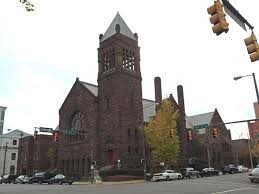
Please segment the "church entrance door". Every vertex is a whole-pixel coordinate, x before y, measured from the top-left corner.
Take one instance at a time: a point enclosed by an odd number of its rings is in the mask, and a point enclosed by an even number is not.
[[[112,150],[108,150],[107,156],[108,164],[110,165],[114,164],[114,151]]]

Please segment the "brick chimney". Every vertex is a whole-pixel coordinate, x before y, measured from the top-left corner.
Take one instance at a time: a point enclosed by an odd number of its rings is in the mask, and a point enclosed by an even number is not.
[[[155,102],[157,103],[161,103],[162,99],[162,94],[161,85],[161,81],[160,77],[155,77],[154,81],[155,89]]]

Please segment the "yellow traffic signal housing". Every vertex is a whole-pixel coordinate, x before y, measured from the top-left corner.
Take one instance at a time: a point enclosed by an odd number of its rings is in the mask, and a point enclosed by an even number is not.
[[[212,135],[213,133],[213,138],[217,138],[218,134],[218,132],[217,128],[213,128]]]
[[[59,138],[59,134],[56,130],[54,133],[54,141],[57,142],[58,142]]]
[[[170,138],[173,138],[174,134],[173,133],[173,129],[171,129],[170,128],[169,133]]]
[[[219,0],[215,1],[214,0],[214,5],[210,6],[207,10],[208,14],[210,14],[211,15],[210,20],[211,24],[214,24],[213,28],[212,26],[212,31],[218,35],[219,35],[223,32],[227,33],[229,29],[228,26],[229,25],[226,20],[225,18],[226,14],[224,12],[222,8],[223,6]]]
[[[38,131],[35,130],[34,133],[34,139],[36,140],[38,137]]]
[[[190,130],[188,130],[187,139],[191,141],[192,139],[192,131]]]
[[[250,59],[252,63],[253,62],[259,60],[259,45],[258,45],[256,36],[252,33],[252,35],[244,40],[245,42],[245,44],[247,47],[248,54],[250,55]]]

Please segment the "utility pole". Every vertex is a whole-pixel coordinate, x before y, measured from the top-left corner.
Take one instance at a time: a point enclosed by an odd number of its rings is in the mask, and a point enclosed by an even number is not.
[[[7,146],[8,142],[6,142],[5,148],[4,152],[5,150],[4,155],[4,161],[3,168],[3,172],[2,176],[5,175],[5,170],[6,162],[6,158]]]
[[[143,171],[144,175],[143,173],[144,177],[144,181],[146,181],[146,157],[145,142],[145,134],[143,129],[143,161],[144,159],[143,163],[144,161],[143,165],[143,169],[144,167]]]

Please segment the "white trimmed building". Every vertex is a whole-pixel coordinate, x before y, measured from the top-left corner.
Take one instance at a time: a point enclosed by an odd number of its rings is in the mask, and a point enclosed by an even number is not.
[[[19,147],[19,138],[29,136],[31,135],[20,130],[16,129],[16,130],[10,132],[6,134],[0,134],[0,176],[4,175],[5,174],[16,174],[17,170],[18,149]]]

